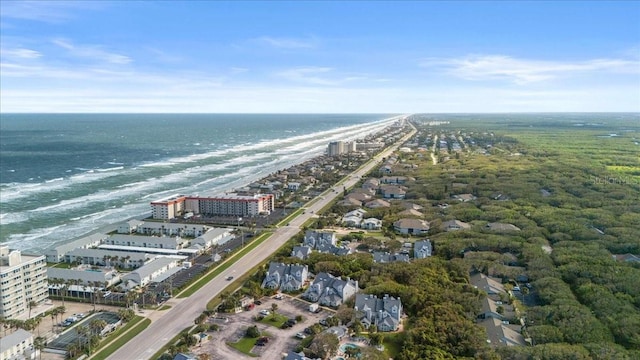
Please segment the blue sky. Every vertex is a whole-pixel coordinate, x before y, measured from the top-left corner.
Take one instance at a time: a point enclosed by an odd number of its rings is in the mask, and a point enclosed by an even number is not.
[[[1,1],[0,6],[0,112],[190,112],[373,113],[462,112],[640,111],[640,1],[494,2],[364,2],[277,2],[67,1]]]

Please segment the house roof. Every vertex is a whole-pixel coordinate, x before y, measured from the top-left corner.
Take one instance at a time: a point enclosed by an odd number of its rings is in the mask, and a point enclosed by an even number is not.
[[[471,228],[471,225],[465,222],[464,222],[457,220],[451,220],[442,223],[442,228],[446,230],[457,229],[467,229]]]
[[[501,320],[495,318],[491,318],[479,323],[486,329],[489,343],[493,346],[525,346],[526,342],[523,336],[517,330],[513,329],[507,324],[503,324]]]
[[[520,231],[521,229],[514,225],[513,224],[503,223],[493,222],[495,223],[491,223],[487,224],[487,226],[490,230],[497,231]]]
[[[424,214],[419,211],[414,209],[408,209],[399,213],[399,215],[404,216],[411,216],[422,217],[423,215]]]
[[[471,276],[470,279],[471,284],[477,288],[484,291],[488,294],[498,294],[506,291],[505,290],[503,285],[500,282],[481,273],[478,273]]]
[[[382,207],[390,207],[391,205],[390,203],[384,200],[380,199],[376,199],[371,201],[370,201],[365,204],[365,207],[369,208]]]
[[[403,218],[393,223],[394,227],[399,228],[416,229],[426,231],[430,229],[429,224],[428,222],[424,220],[407,218]]]
[[[4,353],[7,350],[34,336],[29,332],[25,330],[21,329],[17,329],[17,330],[10,334],[2,337],[2,341],[0,341],[0,353]]]

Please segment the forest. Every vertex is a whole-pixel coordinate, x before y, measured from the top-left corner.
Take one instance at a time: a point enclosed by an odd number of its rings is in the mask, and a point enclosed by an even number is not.
[[[640,125],[637,114],[622,119],[600,114],[576,114],[552,120],[536,113],[510,116],[472,115],[413,116],[411,120],[420,130],[405,146],[412,151],[398,153],[392,175],[408,177],[405,201],[421,208],[414,216],[430,223],[429,237],[434,247],[433,257],[404,263],[375,264],[369,254],[370,250],[398,251],[404,242],[411,242],[423,237],[401,235],[395,232],[392,225],[406,208],[397,200],[391,206],[368,210],[367,216],[383,219],[384,229],[377,233],[354,232],[341,238],[358,244],[358,252],[343,257],[314,253],[306,260],[288,257],[295,239],[276,256],[275,261],[305,263],[313,273],[323,272],[358,279],[362,292],[400,297],[407,316],[403,333],[385,335],[383,342],[395,359],[640,359],[640,262],[619,260],[615,255],[640,254]],[[475,323],[484,293],[470,285],[470,275],[475,271],[498,278],[510,291],[518,282],[527,284],[526,290],[515,292],[506,301],[518,308],[518,317],[511,322],[523,324],[522,333],[529,346],[493,347],[487,344],[485,330]],[[340,225],[340,216],[351,208],[335,205],[310,226],[326,230]],[[468,228],[447,232],[441,225],[448,220],[458,220],[469,224]],[[510,230],[489,227],[494,223],[516,226]],[[455,195],[470,194],[473,200],[461,201]],[[247,286],[258,292],[258,278]],[[436,127],[428,125],[430,121],[449,121]],[[436,137],[448,141],[447,146],[434,142]],[[369,177],[382,177],[375,170]]]

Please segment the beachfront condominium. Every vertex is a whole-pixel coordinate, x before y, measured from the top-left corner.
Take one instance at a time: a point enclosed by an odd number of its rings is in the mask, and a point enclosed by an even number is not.
[[[352,142],[334,141],[328,144],[327,153],[330,156],[335,156],[352,152],[356,152],[356,142],[354,141]]]
[[[44,255],[31,255],[23,254],[18,250],[9,249],[9,246],[0,246],[0,316],[6,319],[20,317],[29,313],[29,308],[32,303],[40,304],[47,298],[48,294],[46,268],[46,260]]]
[[[275,206],[273,194],[240,195],[233,193],[218,196],[204,197],[173,196],[167,199],[155,201],[151,203],[153,219],[169,220],[190,213],[195,215],[216,216],[257,216],[263,214],[268,214],[272,212]]]

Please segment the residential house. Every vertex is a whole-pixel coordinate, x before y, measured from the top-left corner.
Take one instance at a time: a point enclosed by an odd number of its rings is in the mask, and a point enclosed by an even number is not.
[[[350,227],[360,227],[360,225],[366,213],[366,211],[362,209],[357,209],[346,213],[343,217],[342,222],[345,226]]]
[[[373,192],[373,193],[377,192],[378,189],[380,185],[380,181],[378,179],[374,178],[369,178],[363,182],[362,188]]]
[[[478,316],[478,319],[482,319],[495,318],[501,320],[505,320],[504,312],[504,308],[503,304],[501,300],[496,300],[486,297],[482,301],[482,308],[481,312]],[[503,310],[498,310],[500,306]]]
[[[359,192],[352,192],[345,196],[345,199],[354,199],[361,202],[366,202],[372,199],[372,195],[367,193]]]
[[[286,356],[283,360],[312,360],[312,359],[305,356],[304,353],[296,353],[291,351],[289,352],[288,352]]]
[[[387,185],[382,187],[381,186],[380,190],[384,198],[389,199],[404,199],[406,195],[406,191],[402,188],[398,186],[392,185]]]
[[[337,307],[350,298],[355,295],[358,290],[358,281],[349,279],[343,280],[324,272],[318,274],[312,283],[302,296],[304,298],[312,302],[317,302],[325,306]]]
[[[496,318],[490,318],[490,319],[480,322],[479,325],[485,328],[488,336],[487,341],[491,347],[508,346],[526,346],[527,344],[524,338],[520,332],[513,328],[516,326],[506,324],[502,321]]]
[[[475,287],[485,292],[494,299],[499,299],[500,294],[506,293],[505,288],[499,280],[489,277],[481,273],[477,273],[470,276],[470,283]]]
[[[487,228],[490,230],[500,232],[505,232],[520,231],[521,229],[514,225],[513,224],[503,223],[493,222],[495,223],[491,223],[487,224]]]
[[[374,295],[366,294],[357,294],[354,308],[358,319],[366,329],[372,325],[376,325],[378,330],[382,332],[396,331],[401,323],[402,309],[401,300],[386,295],[381,299]]]
[[[373,255],[373,259],[375,263],[380,263],[403,262],[409,262],[410,260],[409,255],[407,254],[393,254],[382,252],[374,252]]]
[[[422,217],[424,214],[417,210],[413,209],[408,209],[399,213],[400,216],[409,217]]]
[[[294,246],[294,247],[291,254],[292,257],[296,257],[302,260],[306,260],[312,252],[312,248],[308,246]]]
[[[365,203],[364,207],[365,206],[367,208],[373,209],[385,207],[390,207],[391,205],[390,203],[384,200],[380,199],[376,199]]]
[[[617,261],[632,262],[640,262],[640,256],[628,253],[626,254],[619,254],[613,255],[613,259]]]
[[[393,223],[394,230],[402,234],[418,235],[422,235],[427,234],[430,228],[429,223],[424,220],[408,218],[404,218],[397,221]]]
[[[342,200],[338,202],[338,205],[346,207],[361,207],[362,205],[362,201],[357,200],[350,197],[347,197]]]
[[[470,229],[471,225],[467,223],[457,220],[451,220],[442,223],[441,227],[443,231],[453,231]]]
[[[300,290],[306,281],[308,274],[308,267],[300,265],[278,263],[272,262],[269,267],[261,286],[264,288],[275,289],[280,288],[281,291],[293,291]]]
[[[314,230],[306,230],[304,238],[303,245],[311,247],[312,249],[316,249],[337,244],[337,238],[336,233],[330,231]]]
[[[300,189],[301,185],[301,183],[299,182],[288,182],[287,185],[287,189],[293,191],[297,191]]]
[[[384,177],[380,178],[380,183],[383,184],[404,184],[408,181],[413,179],[403,176],[382,176]]]
[[[414,258],[417,259],[421,259],[426,258],[432,256],[432,245],[429,239],[424,240],[416,241],[414,245]]]
[[[380,230],[382,227],[382,220],[375,218],[367,218],[362,221],[360,226],[362,229],[369,230]]]
[[[468,194],[463,194],[453,195],[453,198],[456,199],[461,202],[467,202],[472,201],[476,199],[476,196],[466,193]]]

